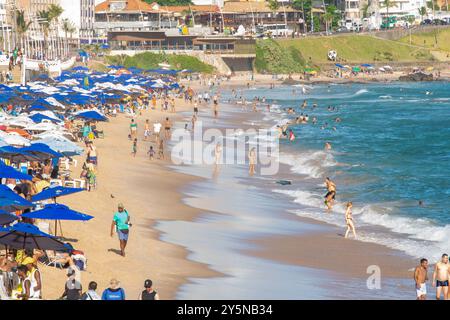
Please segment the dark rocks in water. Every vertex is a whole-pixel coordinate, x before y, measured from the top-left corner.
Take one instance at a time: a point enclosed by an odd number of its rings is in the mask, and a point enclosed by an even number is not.
[[[422,72],[414,72],[416,73],[411,73],[405,76],[400,76],[399,79],[401,81],[432,81],[433,79],[433,75],[431,74],[426,74]]]
[[[302,83],[300,82],[302,81],[295,80],[291,78],[287,78],[281,82],[283,83],[281,84],[286,85],[294,85]]]
[[[275,182],[278,184],[283,185],[291,185],[291,181],[287,180],[279,180]]]

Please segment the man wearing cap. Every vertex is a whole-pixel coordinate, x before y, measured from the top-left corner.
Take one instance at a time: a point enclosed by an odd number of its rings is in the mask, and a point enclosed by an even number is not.
[[[118,210],[119,211],[115,212],[111,226],[111,237],[113,236],[114,228],[116,228],[118,234],[120,245],[121,255],[125,258],[125,248],[127,244],[129,233],[129,227],[132,225],[128,222],[130,221],[130,217],[128,213],[124,208],[124,206],[121,202],[118,206]]]
[[[159,296],[157,292],[152,288],[152,280],[148,279],[146,281],[145,279],[144,286],[145,290],[142,291],[138,298],[138,300],[159,300]]]

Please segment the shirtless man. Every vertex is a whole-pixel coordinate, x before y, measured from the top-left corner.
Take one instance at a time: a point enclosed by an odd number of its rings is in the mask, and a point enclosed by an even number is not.
[[[444,300],[447,300],[448,296],[449,274],[449,259],[447,254],[443,254],[440,262],[436,263],[434,272],[433,273],[433,281],[432,285],[436,287],[436,300],[440,300],[441,295],[443,292]]]
[[[416,288],[417,300],[426,300],[426,293],[427,295],[426,287],[426,283],[428,280],[428,260],[424,258],[420,260],[420,265],[415,268],[414,277]]]

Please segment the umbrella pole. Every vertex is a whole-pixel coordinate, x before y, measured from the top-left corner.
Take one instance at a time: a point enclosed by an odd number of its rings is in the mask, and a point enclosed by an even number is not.
[[[55,227],[54,234],[56,238],[57,235],[57,221],[59,220],[55,220]]]
[[[61,235],[61,237],[65,237],[63,236],[62,227],[61,220],[58,220],[59,224],[60,231]]]

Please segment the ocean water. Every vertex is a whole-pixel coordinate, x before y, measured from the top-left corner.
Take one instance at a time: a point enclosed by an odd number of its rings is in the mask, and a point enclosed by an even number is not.
[[[293,182],[292,186],[272,188],[274,192],[287,197],[303,208],[289,210],[294,214],[305,216],[342,226],[344,206],[347,201],[352,201],[354,205],[353,213],[359,233],[359,240],[378,243],[401,250],[414,257],[425,257],[434,261],[450,249],[450,214],[447,202],[450,192],[450,89],[450,83],[444,82],[420,83],[398,83],[327,85],[315,85],[307,88],[307,92],[303,94],[301,86],[281,86],[274,89],[256,88],[237,93],[250,100],[257,96],[264,97],[273,105],[270,113],[265,112],[264,119],[270,127],[296,117],[301,113],[317,118],[317,124],[291,126],[297,138],[293,143],[282,139],[279,161],[290,166]],[[325,192],[323,182],[327,175],[337,183],[337,201],[332,214],[324,214],[323,196]],[[292,106],[296,111],[296,115],[289,115],[285,110]],[[325,142],[332,143],[332,151],[324,151]],[[305,99],[309,103],[304,110],[299,107]],[[334,121],[339,117],[341,122]],[[311,108],[315,102],[317,107]]]

